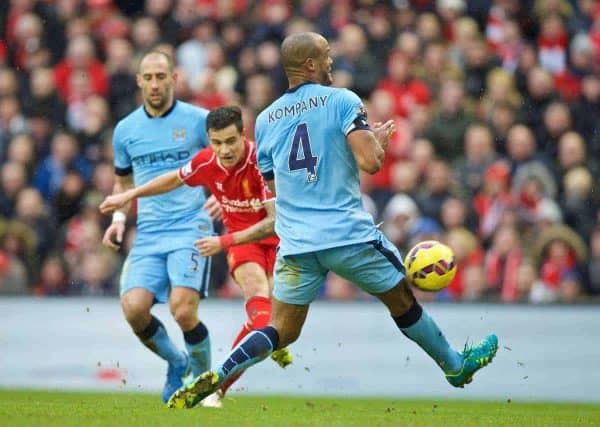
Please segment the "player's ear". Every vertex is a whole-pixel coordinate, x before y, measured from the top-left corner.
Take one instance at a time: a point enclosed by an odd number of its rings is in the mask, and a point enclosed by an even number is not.
[[[173,83],[176,83],[179,77],[179,76],[178,72],[174,70],[172,73],[172,79]]]
[[[136,83],[139,89],[140,88],[141,90],[142,86],[142,78],[141,74],[137,73],[136,76]]]
[[[307,58],[304,64],[305,67],[311,72],[315,70],[315,62],[313,58]]]

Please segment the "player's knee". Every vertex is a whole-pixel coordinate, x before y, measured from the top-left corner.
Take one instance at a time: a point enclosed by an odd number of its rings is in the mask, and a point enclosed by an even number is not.
[[[198,322],[198,318],[197,313],[196,306],[192,304],[178,304],[171,307],[171,312],[174,319],[178,324],[182,330],[189,330],[196,326]]]
[[[150,317],[150,308],[146,304],[141,301],[137,301],[131,298],[123,298],[121,301],[121,307],[125,317],[128,323],[136,330],[138,330],[146,325]]]
[[[262,271],[257,271],[248,269],[239,277],[238,282],[246,299],[248,299],[256,296],[269,297],[269,283],[266,274]]]
[[[406,279],[403,279],[398,285],[386,292],[376,295],[387,307],[392,315],[395,316],[401,315],[410,309],[414,302],[415,298],[409,285]]]
[[[279,330],[279,343],[278,347],[279,349],[287,347],[298,339],[300,335],[300,329],[285,328],[287,329]]]

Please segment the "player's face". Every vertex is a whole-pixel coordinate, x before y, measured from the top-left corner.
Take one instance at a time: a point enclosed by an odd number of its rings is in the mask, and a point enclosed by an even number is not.
[[[173,90],[176,74],[170,70],[167,59],[161,55],[150,55],[141,62],[139,73],[136,75],[138,85],[142,91],[144,104],[156,110],[162,110],[173,101]]]
[[[315,59],[317,78],[318,82],[323,85],[328,86],[333,83],[333,78],[331,70],[331,65],[333,61],[330,55],[330,46],[325,38],[320,38],[318,41],[319,46],[319,50],[321,53],[320,57]]]
[[[212,148],[222,165],[226,167],[232,167],[241,161],[245,153],[245,147],[243,134],[239,132],[235,124],[232,124],[220,130],[212,129],[208,129],[208,134]]]

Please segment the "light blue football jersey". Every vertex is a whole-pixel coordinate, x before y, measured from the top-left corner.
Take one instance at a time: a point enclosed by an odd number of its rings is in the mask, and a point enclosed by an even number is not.
[[[166,172],[176,170],[185,164],[200,150],[207,146],[206,123],[207,110],[176,100],[173,107],[160,117],[151,117],[141,106],[119,122],[114,131],[113,140],[115,173],[119,175],[133,174],[135,186],[139,186]],[[204,187],[182,186],[168,193],[138,199],[136,250],[147,253],[167,251],[189,246],[197,236],[212,233],[212,223],[207,214],[202,208],[205,201]]]
[[[359,186],[359,168],[345,137],[356,128],[367,128],[365,109],[359,97],[350,90],[330,87],[308,82],[287,91],[258,116],[255,130],[257,142],[257,160],[262,174],[268,179],[275,178],[276,196],[276,232],[281,239],[279,254],[284,256],[304,253],[374,240],[377,234],[371,215],[367,213],[362,204]]]

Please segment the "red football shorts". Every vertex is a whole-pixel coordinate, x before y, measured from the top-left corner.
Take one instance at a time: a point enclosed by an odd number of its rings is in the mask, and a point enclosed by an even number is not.
[[[233,276],[235,269],[242,264],[252,262],[259,264],[264,269],[268,276],[272,276],[276,257],[276,245],[263,244],[257,243],[250,243],[247,244],[232,246],[228,249],[227,259],[231,275]]]

